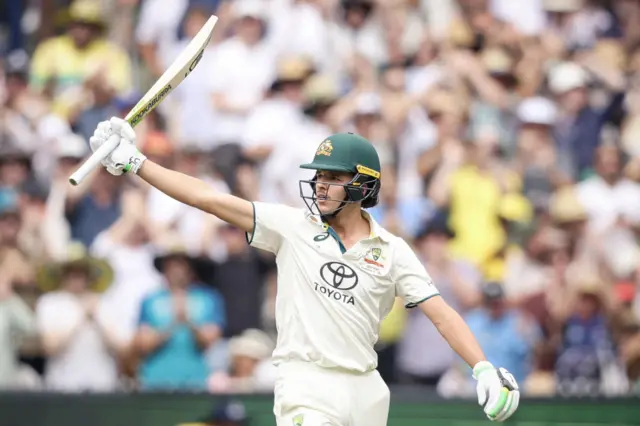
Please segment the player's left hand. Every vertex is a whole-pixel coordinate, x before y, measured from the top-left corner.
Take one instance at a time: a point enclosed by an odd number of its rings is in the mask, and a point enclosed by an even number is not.
[[[519,388],[513,375],[503,368],[496,369],[492,364],[487,361],[477,363],[473,370],[473,376],[477,381],[477,388],[478,402],[483,408],[488,418],[493,421],[502,422],[509,418],[518,409],[520,395]]]

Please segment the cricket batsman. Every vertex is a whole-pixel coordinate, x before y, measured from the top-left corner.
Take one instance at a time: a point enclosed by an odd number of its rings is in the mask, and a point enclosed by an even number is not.
[[[456,353],[473,368],[473,376],[477,381],[478,402],[490,420],[502,422],[517,410],[520,390],[512,375],[503,368],[496,368],[489,362],[464,320],[443,299],[419,260],[404,240],[391,234],[377,224],[365,210],[377,204],[380,187],[380,162],[375,148],[366,139],[354,134],[335,134],[320,143],[312,162],[300,167],[315,170],[315,175],[310,181],[300,181],[300,191],[309,211],[282,205],[248,201],[228,194],[217,192],[200,180],[162,167],[147,159],[135,146],[135,133],[127,122],[117,117],[99,124],[90,140],[93,152],[111,138],[119,138],[119,144],[101,164],[113,175],[133,173],[174,199],[213,215],[246,231],[247,241],[252,246],[275,254],[278,271],[278,289],[276,303],[277,343],[273,358],[279,372],[275,387],[274,412],[278,426],[386,426],[390,401],[389,389],[377,371],[377,356],[374,350],[380,323],[391,310],[396,297],[402,297],[408,308],[418,308],[429,318]]]

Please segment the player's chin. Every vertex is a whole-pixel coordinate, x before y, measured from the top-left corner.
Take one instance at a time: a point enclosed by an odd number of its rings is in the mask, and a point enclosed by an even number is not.
[[[332,213],[339,207],[340,203],[334,201],[323,199],[318,199],[317,204],[319,212],[323,215],[331,214]]]

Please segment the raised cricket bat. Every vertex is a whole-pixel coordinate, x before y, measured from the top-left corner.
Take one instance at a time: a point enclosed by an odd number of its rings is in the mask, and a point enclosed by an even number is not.
[[[174,89],[192,72],[200,61],[209,42],[218,19],[215,15],[212,15],[201,29],[177,58],[128,114],[125,118],[133,128],[161,102]],[[71,185],[79,185],[117,146],[120,141],[110,140],[105,143],[88,158],[69,179]]]

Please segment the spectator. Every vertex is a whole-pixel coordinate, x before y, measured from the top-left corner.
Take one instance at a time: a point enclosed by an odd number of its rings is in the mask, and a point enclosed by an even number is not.
[[[31,71],[31,85],[38,90],[52,95],[56,112],[62,116],[73,121],[85,99],[82,86],[89,80],[108,86],[117,93],[123,93],[130,89],[131,81],[131,67],[129,58],[123,50],[104,39],[103,34],[107,23],[101,10],[100,2],[96,0],[74,0],[69,11],[70,22],[65,34],[47,40],[38,46],[34,55]]]
[[[11,388],[18,389],[26,387],[24,382],[22,370],[18,357],[21,342],[26,338],[34,338],[37,332],[35,316],[30,307],[16,293],[14,287],[25,277],[20,275],[18,262],[13,263],[12,256],[3,253],[0,269],[0,388]]]
[[[229,339],[239,335],[247,329],[259,329],[263,327],[261,315],[262,303],[266,293],[265,284],[267,274],[272,271],[274,266],[271,261],[262,254],[252,249],[247,245],[244,233],[240,230],[224,223],[219,231],[219,235],[225,245],[226,259],[215,263],[209,272],[208,282],[219,291],[225,302],[225,308],[228,313],[223,339],[211,347],[208,354],[209,364],[212,371],[216,371],[227,366],[229,359],[227,352]]]
[[[610,366],[615,368],[616,355],[606,317],[607,301],[603,293],[604,288],[602,283],[596,281],[597,277],[577,276],[572,283],[577,296],[575,305],[564,326],[561,345],[556,364],[556,374],[558,378],[558,392],[564,395],[594,395],[605,389],[605,381],[611,372]]]
[[[456,235],[452,243],[453,254],[459,256],[481,265],[503,247],[506,241],[506,236],[498,215],[500,202],[504,195],[513,192],[518,192],[521,186],[520,177],[505,166],[499,159],[497,140],[491,135],[484,135],[468,148],[468,162],[461,167],[443,165],[431,182],[430,195],[434,202],[443,208],[449,208],[451,225]]]
[[[594,59],[588,62],[589,70],[600,76],[606,76],[605,83],[614,91],[611,99],[604,109],[595,109],[589,105],[587,88],[588,80],[588,74],[584,67],[574,62],[562,63],[552,68],[549,74],[549,87],[559,105],[559,119],[554,130],[557,147],[562,171],[574,179],[583,179],[590,168],[594,163],[595,152],[600,142],[601,131],[603,127],[619,109],[624,99],[622,91],[623,82],[621,77],[618,73],[607,68],[603,64],[596,65]]]
[[[540,337],[539,326],[526,315],[508,307],[505,300],[502,285],[497,283],[487,283],[482,290],[483,300],[483,306],[464,315],[472,331],[478,336],[481,344],[491,362],[499,363],[510,366],[509,370],[519,382],[523,382],[532,369],[532,352]],[[505,343],[500,345],[490,344],[497,339]]]
[[[140,384],[143,389],[205,389],[209,371],[205,358],[205,351],[222,335],[225,324],[225,311],[222,298],[217,291],[205,288],[199,285],[194,274],[192,260],[183,249],[173,249],[155,258],[154,265],[162,274],[166,287],[151,293],[143,300],[140,315],[140,324],[134,340],[134,347],[141,359],[139,375]]]
[[[9,276],[14,276],[15,281],[24,282],[28,282],[32,280],[32,268],[31,261],[23,250],[20,244],[20,233],[23,214],[19,206],[18,193],[12,190],[4,190],[0,192],[0,263],[1,267],[0,272]]]
[[[122,180],[118,180],[103,170],[97,170],[85,182],[81,188],[68,194],[65,204],[66,217],[69,222],[71,238],[80,242],[86,246],[90,246],[99,233],[108,228],[116,222],[121,213],[121,192]]]
[[[232,393],[259,392],[272,391],[276,376],[276,370],[270,360],[274,345],[270,338],[262,330],[248,329],[239,336],[234,337],[229,343],[229,353],[231,360],[229,372],[219,372],[210,377],[208,384],[210,391],[216,393]]]
[[[259,103],[270,83],[275,69],[275,55],[265,38],[267,30],[267,13],[265,4],[256,0],[243,0],[233,3],[232,14],[234,36],[220,43],[213,52],[212,65],[215,69],[210,78],[208,88],[211,94],[215,112],[214,118],[218,123],[214,140],[215,144],[238,142],[246,126],[246,119],[251,110]]]
[[[71,392],[94,391],[113,391],[119,388],[118,360],[124,351],[124,342],[121,330],[117,328],[116,316],[100,295],[111,282],[112,271],[106,262],[87,256],[81,244],[73,243],[69,248],[69,256],[64,262],[46,265],[39,273],[39,284],[42,290],[46,292],[37,302],[36,311],[38,325],[47,359],[45,383],[49,390]]]
[[[301,110],[304,101],[303,92],[304,83],[312,73],[311,65],[306,59],[299,57],[283,58],[278,62],[277,75],[271,85],[269,97],[260,103],[247,118],[246,127],[242,135],[243,154],[247,157],[260,165],[262,176],[259,195],[261,199],[277,202],[291,203],[293,201],[282,197],[291,194],[296,190],[298,197],[299,193],[296,182],[291,179],[290,171],[298,167],[299,163],[292,163],[297,157],[291,155],[289,146],[295,139],[289,139],[286,135],[293,127],[294,136],[305,118]],[[300,147],[308,154],[318,142],[315,141],[306,148]],[[305,142],[306,138],[301,141],[295,140],[296,144]]]
[[[32,170],[32,163],[30,154],[16,145],[14,140],[12,140],[8,134],[0,135],[0,144],[0,186],[4,187],[17,189],[22,185],[30,178]]]
[[[51,108],[47,99],[29,88],[29,55],[24,51],[15,51],[8,55],[4,62],[4,97],[0,117],[0,129],[5,129],[8,138],[2,143],[28,153],[31,158],[35,177],[42,183],[47,182],[51,167],[50,157],[55,146],[52,142],[55,138],[69,131],[69,123],[52,113]]]
[[[290,205],[305,206],[300,197],[298,181],[308,179],[309,171],[297,168],[298,165],[304,163],[320,141],[339,128],[340,119],[337,102],[340,98],[338,83],[328,74],[313,74],[304,83],[302,87],[302,107],[304,115],[294,116],[294,121],[298,121],[298,125],[287,121],[287,130],[281,129],[274,129],[271,138],[276,139],[283,138],[277,144],[273,144],[275,158],[264,166],[274,168],[270,172],[282,187],[282,198]],[[259,143],[259,135],[252,136]],[[254,149],[250,149],[247,153],[251,155]],[[264,129],[265,123],[257,129]]]
[[[446,215],[440,214],[430,220],[416,237],[416,248],[432,278],[437,283],[441,295],[449,304],[462,313],[474,308],[480,301],[480,285],[482,278],[480,271],[468,262],[453,258],[448,248],[449,241],[454,237],[453,231],[448,227]],[[398,367],[404,376],[404,381],[409,383],[436,386],[441,377],[454,361],[455,355],[434,327],[430,325],[424,316],[411,311],[408,316],[404,334],[398,346]],[[426,350],[430,353],[428,357],[423,356]]]
[[[628,226],[636,228],[640,227],[640,184],[625,179],[623,173],[622,152],[616,146],[601,146],[596,150],[594,167],[595,175],[577,185],[577,195],[587,212],[591,228],[600,233],[608,232],[617,224],[622,222]]]
[[[522,250],[515,250],[509,253],[506,260],[504,289],[506,296],[511,304],[525,308],[539,296],[544,296],[553,281],[557,262],[569,259],[568,246],[569,242],[566,234],[556,228],[546,224],[541,224],[530,231],[523,244]]]
[[[214,265],[211,277],[211,282],[225,300],[225,307],[228,313],[224,334],[224,338],[230,338],[241,334],[246,329],[261,329],[260,313],[266,275],[275,266],[271,260],[260,253],[252,249],[246,244],[245,235],[240,229],[224,224],[220,230],[220,236],[225,243],[227,256],[225,260]]]
[[[43,242],[50,257],[55,260],[62,260],[67,254],[67,244],[71,238],[71,227],[66,218],[66,210],[67,198],[71,203],[77,198],[81,197],[87,189],[86,187],[71,187],[68,183],[68,178],[79,166],[81,161],[89,152],[88,142],[79,135],[68,132],[54,140],[54,154],[49,167],[50,180],[49,193],[46,201],[43,222],[44,231]]]
[[[557,107],[551,100],[541,97],[531,97],[523,100],[518,107],[517,112],[519,123],[519,129],[517,133],[516,162],[523,179],[523,192],[534,205],[542,209],[546,208],[551,194],[558,186],[571,183],[571,178],[562,171],[554,140],[552,131],[557,119]]]
[[[184,80],[176,89],[171,99],[175,104],[171,110],[171,115],[176,117],[167,124],[170,134],[176,141],[176,148],[185,148],[188,144],[190,148],[197,148],[203,151],[210,151],[217,146],[216,142],[217,128],[222,124],[217,120],[210,118],[216,115],[215,106],[211,98],[211,94],[206,89],[211,83],[212,77],[218,74],[220,65],[215,59],[216,44],[210,43],[197,66],[190,74],[188,79]],[[160,51],[161,55],[168,56],[162,64],[162,69],[168,68],[201,28],[214,11],[212,9],[219,0],[190,1],[183,20],[180,33],[182,37],[171,44],[171,49],[167,52]],[[220,29],[217,24],[216,32]]]
[[[94,256],[107,260],[113,269],[114,273],[113,283],[104,295],[105,300],[117,314],[117,318],[121,328],[125,331],[127,339],[132,339],[138,326],[141,303],[146,296],[160,287],[160,276],[153,263],[155,247],[153,243],[161,240],[154,240],[155,234],[153,228],[147,222],[143,194],[135,190],[126,190],[121,199],[122,213],[115,223],[100,233],[96,238],[90,249]]]

